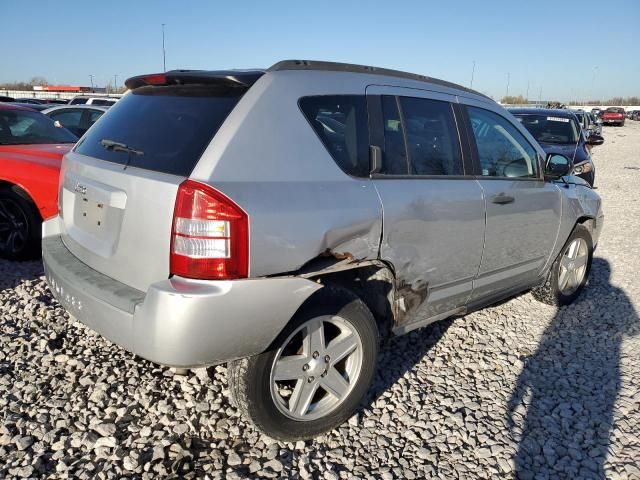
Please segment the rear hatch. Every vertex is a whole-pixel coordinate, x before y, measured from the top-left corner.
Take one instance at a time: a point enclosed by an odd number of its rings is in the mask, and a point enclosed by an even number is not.
[[[249,86],[226,76],[187,72],[169,72],[165,74],[130,79],[126,85],[133,89],[114,105],[87,133],[63,162],[60,189],[60,215],[62,219],[62,239],[69,250],[84,263],[106,275],[144,292],[150,284],[169,276],[170,240],[173,214],[178,187],[190,173],[224,121]]]

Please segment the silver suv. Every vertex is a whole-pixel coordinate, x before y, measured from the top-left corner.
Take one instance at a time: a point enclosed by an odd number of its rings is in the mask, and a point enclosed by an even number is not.
[[[560,305],[572,302],[584,286],[603,221],[600,198],[583,180],[569,176],[570,160],[560,155],[547,156],[515,118],[489,98],[460,86],[427,77],[371,67],[311,61],[283,61],[266,70],[230,71],[177,71],[131,78],[125,84],[131,90],[96,123],[64,159],[61,173],[58,216],[44,223],[43,255],[49,287],[69,313],[110,340],[151,361],[176,367],[195,367],[227,362],[232,396],[239,409],[267,434],[283,440],[310,438],[345,421],[364,399],[374,375],[379,337],[402,334],[444,318],[458,316],[529,289],[543,302]]]

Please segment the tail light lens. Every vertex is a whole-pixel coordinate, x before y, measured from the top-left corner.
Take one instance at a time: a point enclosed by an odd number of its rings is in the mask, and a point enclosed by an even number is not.
[[[227,279],[244,278],[248,276],[249,241],[248,236],[248,216],[240,207],[227,197],[210,186],[186,179],[179,187],[174,212],[171,242],[170,269],[172,274],[184,277],[198,279]]]

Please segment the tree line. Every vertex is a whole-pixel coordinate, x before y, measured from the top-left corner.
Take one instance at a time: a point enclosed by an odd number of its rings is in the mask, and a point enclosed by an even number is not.
[[[565,103],[568,105],[591,105],[595,106],[600,105],[612,105],[621,106],[640,105],[640,97],[634,96],[629,97],[613,97],[609,99],[599,100],[577,101],[572,101]],[[501,104],[518,105],[528,104],[529,100],[522,95],[516,96],[505,96],[501,98]],[[550,102],[553,103],[561,103],[559,102]],[[535,100],[533,100],[534,104]]]

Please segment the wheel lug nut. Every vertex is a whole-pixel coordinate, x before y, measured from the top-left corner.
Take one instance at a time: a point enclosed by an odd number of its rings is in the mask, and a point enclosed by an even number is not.
[[[314,351],[312,355],[314,359],[318,358],[319,354],[317,351]]]
[[[314,377],[312,376],[311,375],[308,379],[308,382],[311,383],[314,381]]]
[[[324,360],[327,364],[330,360],[330,359],[329,355],[326,355],[324,358]]]
[[[302,371],[306,371],[309,370],[309,366],[308,364],[304,364],[302,368],[304,370]]]

